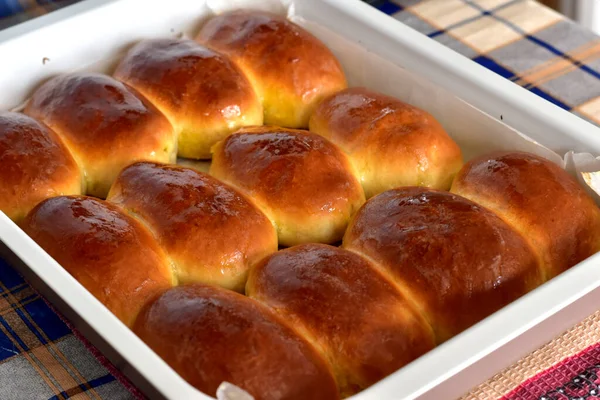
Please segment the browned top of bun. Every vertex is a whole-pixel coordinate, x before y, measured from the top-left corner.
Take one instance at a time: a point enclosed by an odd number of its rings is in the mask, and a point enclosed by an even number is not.
[[[329,94],[346,86],[346,80],[342,69],[338,61],[327,47],[315,37],[304,29],[281,16],[261,11],[239,10],[217,15],[207,21],[196,38],[198,42],[229,56],[248,73],[260,93],[273,101],[281,96],[294,96],[303,104],[310,104]],[[307,127],[309,113],[300,119],[301,125],[285,125],[292,127]],[[267,123],[278,123],[284,117],[279,114],[277,121],[268,121],[269,104],[265,104]]]
[[[266,204],[268,208],[281,210],[287,214],[304,217],[308,214],[313,217],[346,211],[349,204],[348,199],[356,199],[362,196],[362,190],[349,161],[339,148],[320,136],[304,131],[264,126],[266,127],[244,128],[233,134],[217,145],[210,172],[219,171],[217,176],[241,188],[259,203]]]
[[[177,119],[200,118],[204,121],[213,119],[228,121],[239,117],[249,108],[255,107],[258,100],[250,83],[240,69],[227,58],[190,40],[166,39],[152,39],[142,41],[131,49],[119,65],[114,75],[117,79],[125,81],[150,99],[171,118],[171,122],[176,126],[182,122]]]
[[[0,210],[6,213],[8,217],[18,222],[40,201],[46,198],[63,194],[80,194],[82,189],[82,173],[70,153],[55,133],[39,122],[22,114],[10,112],[0,112]]]
[[[421,316],[413,311],[411,307],[393,284],[359,255],[336,247],[318,244],[306,244],[280,251],[270,256],[252,269],[247,286],[247,294],[273,308],[294,327],[308,337],[328,356],[336,374],[343,395],[350,395],[371,385],[434,347],[434,338],[431,328]]]
[[[447,138],[447,145],[455,148],[455,152],[461,153],[459,147],[450,140],[443,128],[429,113],[397,99],[362,87],[352,87],[330,96],[321,103],[311,118],[316,121],[321,121],[325,126],[324,135],[351,152],[359,150],[365,142],[380,143],[376,150],[383,152],[387,151],[387,146],[401,143],[418,147],[431,140],[438,140],[439,136]],[[397,151],[397,147],[392,147],[392,151]]]
[[[175,138],[171,124],[153,105],[122,83],[108,76],[94,73],[76,73],[54,77],[37,89],[26,106],[25,113],[43,122],[56,132],[65,142],[86,173],[88,180],[88,193],[98,196],[105,197],[113,177],[122,167],[136,160],[154,160],[162,162],[170,161],[175,145]]]
[[[147,221],[174,262],[181,281],[188,282],[200,279],[206,283],[217,283],[243,292],[247,270],[251,264],[269,253],[277,250],[277,238],[275,229],[266,216],[249,201],[235,190],[207,174],[187,168],[140,161],[124,169],[115,182],[108,196],[108,200],[119,204]]]
[[[300,95],[313,89],[315,85],[309,86],[309,82],[334,78],[338,79],[341,72],[341,66],[328,48],[319,40],[303,28],[293,23],[283,16],[267,12],[254,10],[237,10],[218,15],[208,20],[203,26],[198,35],[198,40],[207,43],[218,51],[231,55],[236,59],[242,58],[247,62],[252,64],[256,71],[264,77],[263,73],[278,80],[286,77],[286,67],[293,66],[293,74],[287,74],[286,80],[294,83]]]
[[[148,142],[154,143],[158,140],[152,131],[169,130],[169,124],[165,117],[143,98],[136,96],[132,89],[108,76],[92,73],[78,73],[58,76],[47,82],[36,91],[26,107],[26,113],[42,120],[63,136],[80,152],[100,158],[107,157],[111,150],[134,146],[143,146]]]
[[[349,227],[344,240],[344,247],[365,255],[391,274],[406,294],[431,322],[439,341],[443,341],[465,329],[542,283],[542,276],[538,262],[531,249],[522,237],[495,214],[468,200],[450,193],[420,188],[402,188],[385,192],[369,200],[358,213]]]
[[[520,152],[499,152],[478,157],[466,164],[456,177],[452,190],[494,211],[517,229],[532,243],[532,247],[542,253],[548,269],[546,274],[550,278],[580,262],[600,249],[600,210],[577,181],[559,166],[548,160],[536,155]]]
[[[427,112],[389,96],[359,87],[353,87],[333,94],[320,103],[311,117],[310,130],[327,138],[339,146],[350,155],[361,176],[368,197],[389,189],[402,186],[426,186],[439,189],[448,190],[456,173],[462,165],[462,155],[459,147],[446,132],[438,121]]]
[[[120,319],[127,325],[131,325],[137,314],[147,300],[173,285],[174,281],[170,263],[150,232],[139,222],[121,211],[117,206],[95,198],[82,196],[62,196],[48,199],[36,206],[26,218],[22,225],[26,233],[76,279]]]
[[[209,395],[214,396],[219,385],[225,380],[247,391],[258,400],[299,399],[339,399],[333,378],[325,362],[307,342],[299,337],[264,306],[244,296],[221,288],[198,284],[180,286],[167,291],[147,306],[140,314],[133,329],[138,335],[190,384]]]
[[[365,88],[356,87],[344,90],[329,97],[321,103],[313,115],[312,120],[324,125],[323,135],[342,147],[350,153],[360,153],[365,147],[365,142],[373,147],[373,151],[383,159],[393,155],[398,156],[398,150],[402,150],[402,157],[414,156],[417,158],[422,155],[424,148],[428,148],[435,144],[438,152],[442,151],[452,153],[448,156],[461,158],[461,151],[457,144],[451,139],[440,124],[429,113],[390,96],[371,91]]]
[[[197,40],[220,52],[232,56],[234,60],[243,59],[243,64],[252,66],[253,72],[262,79],[271,79],[276,82],[282,80],[295,89],[298,95],[310,96],[317,83],[343,79],[343,74],[340,64],[327,47],[309,32],[282,16],[262,11],[244,10],[236,10],[213,17],[206,22],[197,36]]]

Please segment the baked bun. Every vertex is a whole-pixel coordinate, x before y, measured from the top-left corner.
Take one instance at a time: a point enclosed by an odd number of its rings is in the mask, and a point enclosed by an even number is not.
[[[210,168],[210,174],[239,189],[256,203],[276,226],[280,244],[286,246],[310,242],[332,243],[341,240],[349,219],[364,201],[364,194],[350,163],[341,150],[320,136],[304,131],[270,127],[244,128],[217,144],[213,151],[213,161]]]
[[[421,315],[414,311],[392,282],[371,266],[369,262],[358,255],[346,250],[322,244],[306,244],[280,251],[268,257],[251,270],[246,290],[249,296],[269,306],[314,344],[331,363],[339,385],[342,397],[349,396],[375,383],[433,348],[435,343],[432,329]]]
[[[265,124],[294,128],[307,128],[310,115],[318,104],[324,97],[343,89],[347,86],[343,70],[337,59],[325,45],[307,31],[291,22],[284,17],[260,11],[240,10],[226,13],[210,18],[201,29],[196,39],[200,43],[228,56],[246,73],[263,101]]]
[[[495,212],[518,231],[527,239],[542,261],[546,278],[550,279],[600,250],[600,210],[577,181],[559,166],[548,160],[536,155],[520,152],[498,152],[479,157],[468,162],[458,174],[452,186],[452,191],[470,199]]]
[[[142,306],[151,298],[174,285],[175,280],[169,260],[150,232],[138,221],[124,213],[116,206],[104,201],[90,197],[80,196],[62,196],[48,199],[40,203],[27,215],[22,225],[25,232],[66,270],[125,324],[131,326]]]
[[[133,328],[134,332],[190,384],[210,396],[214,396],[219,385],[225,381],[233,384],[248,392],[257,400],[297,400],[313,399],[334,400],[339,398],[334,379],[326,363],[310,344],[281,322],[270,310],[259,303],[237,293],[220,288],[201,284],[192,284],[177,287],[167,291],[146,306],[139,316]]]
[[[0,210],[16,223],[20,222],[33,207],[46,198],[56,196],[82,193],[83,176],[78,166],[68,150],[56,134],[38,121],[22,114],[10,112],[0,112]]]
[[[351,223],[344,238],[343,246],[368,258],[383,271],[393,277],[405,296],[418,308],[433,326],[438,342],[443,342],[538,286],[543,282],[542,272],[536,257],[524,238],[493,213],[474,203],[457,195],[432,189],[412,187],[387,191],[369,200],[361,209]]]
[[[37,89],[26,106],[25,113],[37,119],[47,125],[61,137],[85,173],[87,185],[87,194],[104,198],[120,170],[134,161],[145,160],[174,163],[176,159],[176,139],[171,124],[154,106],[130,88],[108,76],[94,73],[76,73],[56,77],[50,80]]]
[[[236,65],[225,57],[190,40],[164,39],[152,39],[140,42],[129,51],[116,69],[114,76],[134,88],[159,108],[170,121],[178,134],[178,156],[196,159],[210,159],[210,149],[214,144],[242,126],[263,124],[263,110],[260,101],[248,79]]]
[[[187,168],[147,162],[139,162],[125,168],[118,177],[110,191],[108,200],[117,204],[144,220],[151,229],[172,260],[180,282],[201,282],[220,286],[242,292],[246,281],[248,268],[268,254],[277,251],[277,237],[275,229],[267,217],[255,206],[235,190],[206,174]]]
[[[454,176],[462,166],[461,150],[445,131],[441,125],[428,113],[394,98],[362,88],[349,88],[325,99],[317,108],[310,120],[310,131],[323,136],[342,148],[349,156],[357,170],[367,198],[393,188],[407,186],[421,186],[444,190],[449,190]]]

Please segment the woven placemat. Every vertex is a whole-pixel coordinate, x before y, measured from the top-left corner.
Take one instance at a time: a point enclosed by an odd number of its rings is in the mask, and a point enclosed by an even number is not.
[[[504,397],[510,399],[552,399],[556,398],[567,399],[571,398],[568,393],[560,393],[561,387],[566,386],[579,376],[585,374],[586,369],[595,367],[599,361],[595,353],[600,339],[600,311],[598,311],[558,337],[528,355],[510,367],[497,374],[489,380],[475,388],[471,393],[463,397],[462,400],[471,400],[496,399]],[[580,400],[600,398],[588,395]],[[556,392],[563,397],[557,397],[549,392]],[[594,357],[585,357],[586,353],[591,353]],[[560,365],[566,367],[559,370]],[[586,396],[582,393],[576,396]],[[584,386],[591,386],[586,382]],[[595,389],[590,387],[589,391]]]

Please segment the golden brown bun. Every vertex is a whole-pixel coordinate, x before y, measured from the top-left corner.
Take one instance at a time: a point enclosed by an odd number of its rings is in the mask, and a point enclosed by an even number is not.
[[[575,179],[559,166],[541,157],[531,154],[519,152],[499,152],[479,157],[467,163],[457,176],[451,190],[470,199],[495,212],[517,230],[527,239],[542,261],[546,279],[550,279],[600,250],[600,211],[597,206]]]
[[[162,39],[144,40],[132,48],[118,66],[114,76],[134,88],[158,107],[171,122],[179,136],[178,145],[178,156],[196,159],[210,159],[210,149],[214,144],[242,126],[263,124],[263,110],[260,101],[248,79],[236,65],[225,57],[190,40]]]
[[[206,394],[214,396],[219,385],[225,380],[247,391],[258,400],[300,400],[313,399],[334,400],[339,398],[333,377],[326,363],[310,344],[297,335],[264,306],[240,294],[216,287],[200,284],[191,284],[177,287],[167,291],[144,308],[134,325],[134,332],[145,342],[189,383]]]
[[[55,77],[36,90],[26,107],[25,113],[43,122],[56,132],[63,140],[84,171],[87,183],[87,194],[104,198],[120,170],[134,161],[147,160],[162,162],[176,162],[176,138],[169,122],[157,109],[130,88],[108,76],[92,73],[77,73]]]
[[[169,260],[152,235],[141,223],[124,213],[116,206],[104,201],[90,197],[80,196],[65,196],[48,199],[42,202],[29,213],[22,224],[24,231],[77,280],[124,323],[130,327],[143,305],[151,298],[174,285],[175,281]]]
[[[0,112],[0,210],[16,223],[20,222],[33,207],[46,198],[62,195],[77,194],[82,194],[83,176],[78,166],[68,150],[55,133],[42,124],[31,118],[22,114],[9,112]]]
[[[263,101],[265,124],[294,128],[307,128],[310,115],[318,104],[324,97],[343,89],[347,86],[344,73],[338,61],[327,47],[307,31],[281,16],[259,11],[240,10],[222,14],[209,19],[203,27],[197,37],[198,42],[230,57],[247,75]]]
[[[362,257],[346,250],[322,244],[306,244],[280,251],[270,256],[251,270],[246,289],[247,294],[272,308],[295,329],[314,344],[331,363],[343,396],[349,396],[375,383],[431,349],[435,344],[432,329],[421,315],[414,311],[392,282],[379,273]]]
[[[235,190],[206,174],[187,168],[147,162],[140,162],[125,168],[114,183],[107,199],[121,206],[146,221],[172,260],[180,282],[199,282],[219,285],[229,289],[243,291],[249,266],[271,253],[277,251],[277,236],[273,225],[263,213]]]
[[[341,150],[320,136],[305,131],[284,129],[276,127],[244,128],[218,143],[214,148],[210,174],[241,190],[260,207],[276,226],[280,244],[287,246],[309,242],[333,243],[341,239],[350,218],[364,201],[364,194],[350,163]]]
[[[449,190],[453,178],[462,165],[462,157],[460,148],[449,136],[438,122],[428,113],[394,98],[362,88],[350,88],[327,98],[318,106],[310,121],[310,130],[327,138],[340,147],[347,153],[357,169],[367,198],[393,188],[405,186],[422,186],[445,190]]]
[[[405,188],[387,191],[369,200],[361,209],[351,223],[344,238],[343,246],[369,258],[385,272],[391,274],[404,293],[429,321],[433,327],[439,343],[450,338],[534,288],[543,282],[541,269],[533,252],[525,240],[507,224],[493,213],[470,201],[450,193],[424,188]]]

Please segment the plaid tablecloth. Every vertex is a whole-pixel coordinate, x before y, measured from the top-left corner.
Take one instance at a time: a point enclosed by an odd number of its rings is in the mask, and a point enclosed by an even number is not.
[[[600,123],[600,38],[593,33],[566,19],[560,14],[531,0],[394,0],[390,1],[369,1],[375,7],[424,34],[466,56],[504,77],[524,87],[551,102],[596,124]]]
[[[532,0],[376,0],[368,2],[378,9],[548,100],[596,124],[600,124],[600,38]],[[0,399],[130,399],[141,396],[101,355],[68,325],[10,266],[0,259]],[[600,311],[557,338],[473,390],[465,399],[535,399],[539,400],[600,399]],[[79,0],[0,0],[0,29],[73,3]]]
[[[46,14],[53,11],[75,3],[82,0],[0,0],[0,29],[6,28],[36,17]]]

